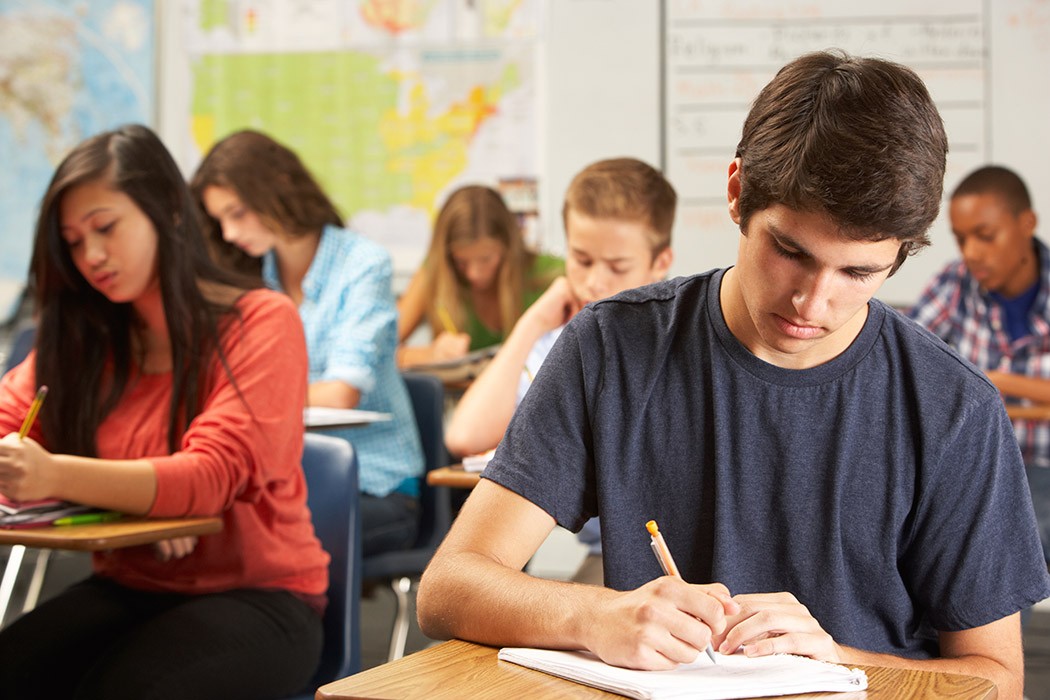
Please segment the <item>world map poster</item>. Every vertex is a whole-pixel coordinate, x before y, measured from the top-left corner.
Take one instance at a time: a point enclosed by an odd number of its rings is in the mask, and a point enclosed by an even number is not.
[[[183,159],[194,166],[218,139],[243,127],[264,131],[299,153],[353,228],[383,244],[393,255],[395,270],[413,269],[423,258],[436,209],[453,189],[467,183],[498,184],[534,181],[537,170],[536,46],[540,30],[540,0],[360,0],[351,3],[332,0],[186,0],[187,51],[191,65],[191,152]]]
[[[129,122],[152,124],[154,107],[154,12],[152,0],[42,0],[22,1],[0,0],[0,164],[0,288],[0,322],[8,318],[26,281],[35,224],[40,201],[56,165],[76,143],[93,134]]]

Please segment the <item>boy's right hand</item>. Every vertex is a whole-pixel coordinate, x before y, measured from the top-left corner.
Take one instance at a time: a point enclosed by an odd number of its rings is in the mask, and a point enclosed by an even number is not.
[[[525,311],[523,318],[533,325],[540,334],[559,328],[565,324],[582,308],[583,304],[575,295],[566,277],[560,276],[554,280],[543,294]]]
[[[441,332],[434,340],[431,346],[432,356],[432,361],[439,362],[450,360],[462,357],[469,351],[470,341],[470,336],[465,333],[455,333]]]
[[[676,577],[663,576],[633,591],[612,594],[614,598],[602,600],[586,637],[587,647],[607,664],[645,670],[669,670],[681,663],[692,663],[714,637],[724,633],[728,617],[740,613],[740,606],[732,598],[723,584],[700,585],[687,583]]]

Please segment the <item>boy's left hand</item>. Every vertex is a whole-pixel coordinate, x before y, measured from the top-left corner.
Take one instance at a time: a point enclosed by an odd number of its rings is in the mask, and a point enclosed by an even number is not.
[[[716,649],[723,654],[731,654],[740,651],[747,656],[765,656],[777,653],[788,653],[830,662],[842,662],[841,648],[804,606],[790,592],[747,594],[736,595],[732,598],[741,606],[741,613],[730,617],[726,631],[712,642]]]

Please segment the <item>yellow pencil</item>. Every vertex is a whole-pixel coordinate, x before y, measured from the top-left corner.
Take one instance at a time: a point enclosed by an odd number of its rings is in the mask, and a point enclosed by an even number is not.
[[[23,439],[28,433],[32,426],[37,416],[48,391],[47,385],[42,385],[38,391],[19,430],[19,440]]]
[[[457,334],[458,331],[447,309],[443,306],[437,306],[437,313],[443,325],[445,332],[452,334]]]
[[[653,519],[646,523],[646,528],[651,536],[651,541],[650,545],[665,575],[681,578],[680,572],[673,559],[662,535],[659,531],[657,524]],[[712,646],[709,642],[705,650],[707,655],[713,663],[717,664]]]

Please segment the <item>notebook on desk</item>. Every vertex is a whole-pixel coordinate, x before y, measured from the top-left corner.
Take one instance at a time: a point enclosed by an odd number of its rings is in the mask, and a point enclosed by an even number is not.
[[[468,353],[461,357],[445,361],[418,364],[405,368],[410,371],[428,374],[438,377],[443,383],[469,382],[474,380],[484,369],[499,350],[500,345],[494,345]]]
[[[750,658],[740,654],[725,656],[715,653],[718,663],[714,664],[702,653],[693,664],[683,664],[671,671],[642,671],[610,666],[588,652],[517,648],[503,648],[498,655],[498,659],[524,666],[569,680],[641,700],[749,698],[812,692],[859,691],[867,688],[867,678],[864,671],[797,656],[784,655]]]
[[[27,501],[13,501],[0,494],[0,528],[11,528],[42,527],[50,524],[59,518],[85,513],[94,510],[91,506],[79,505],[56,499],[43,499]]]

